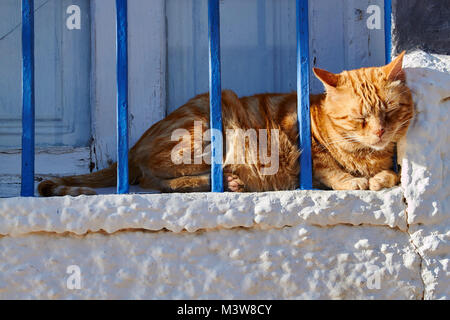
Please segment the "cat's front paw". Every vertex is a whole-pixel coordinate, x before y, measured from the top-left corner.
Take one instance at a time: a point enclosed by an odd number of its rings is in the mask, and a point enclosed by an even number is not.
[[[340,182],[333,185],[333,189],[336,190],[367,190],[369,187],[369,180],[366,178],[360,177],[362,178],[353,177],[351,178],[347,178]]]
[[[233,192],[244,192],[244,184],[242,180],[237,176],[233,174],[228,174],[230,175],[226,175],[226,191]]]
[[[369,183],[369,189],[374,191],[378,191],[385,188],[389,188],[393,187],[397,184],[399,180],[398,175],[394,172],[390,170],[384,170],[375,175],[374,177],[370,178]]]

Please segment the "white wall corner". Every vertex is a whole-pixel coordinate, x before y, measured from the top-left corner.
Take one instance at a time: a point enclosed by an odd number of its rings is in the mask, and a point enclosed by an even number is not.
[[[425,286],[425,299],[450,299],[450,271],[449,267],[450,255],[450,189],[448,185],[448,172],[450,149],[449,127],[450,93],[450,56],[434,55],[419,51],[408,54],[405,58],[405,66],[410,67],[406,69],[408,85],[413,92],[416,109],[415,119],[407,134],[405,156],[402,162],[402,186],[406,200],[409,231],[414,244],[422,258],[422,275]]]

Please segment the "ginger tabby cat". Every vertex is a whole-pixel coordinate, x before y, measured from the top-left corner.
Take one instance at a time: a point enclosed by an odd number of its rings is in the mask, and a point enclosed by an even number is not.
[[[402,69],[403,52],[387,66],[345,71],[337,75],[315,67],[314,72],[324,85],[327,93],[311,96],[311,113],[313,180],[316,187],[340,190],[378,190],[395,186],[400,179],[392,169],[395,143],[405,135],[413,113],[413,104],[411,94],[405,83],[405,76]],[[225,191],[262,191],[294,189],[298,187],[299,165],[299,155],[296,105],[297,101],[296,93],[284,94],[261,94],[249,97],[238,98],[234,92],[225,89],[222,96],[224,138],[227,142],[224,163]],[[209,97],[207,93],[194,98],[146,131],[129,153],[130,184],[138,184],[145,189],[159,190],[163,192],[189,192],[210,190],[210,165],[203,160],[184,163],[174,163],[173,156],[187,154],[190,161],[192,154],[208,159],[209,155],[202,152],[210,144],[203,141],[199,144],[190,139],[196,134],[195,123],[200,124],[200,136],[209,128]],[[254,162],[248,161],[249,155],[245,149],[246,161],[237,163],[230,161],[240,149],[234,144],[239,135],[230,136],[229,129],[254,130],[266,129],[279,139],[271,141],[269,145],[278,147],[277,171],[272,174],[263,173],[264,166],[259,156]],[[97,194],[92,188],[110,187],[116,184],[116,163],[108,168],[91,174],[45,180],[39,184],[38,191],[43,196]],[[178,129],[184,129],[187,143],[180,143],[179,139],[173,140],[173,133]]]

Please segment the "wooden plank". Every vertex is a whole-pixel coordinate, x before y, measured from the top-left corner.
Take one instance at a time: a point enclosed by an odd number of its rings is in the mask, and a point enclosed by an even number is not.
[[[17,197],[21,196],[21,175],[1,175],[0,178],[0,198]],[[34,190],[36,190],[37,184],[38,183],[33,183]]]
[[[89,0],[60,0],[56,1],[34,0],[35,88],[35,146],[88,146],[91,137],[90,122],[90,28]],[[0,5],[0,51],[2,55],[0,63],[0,148],[17,148],[21,146],[22,138],[22,56],[21,36],[22,0],[1,0]],[[65,12],[69,5],[76,5],[80,7],[81,19],[81,29],[69,30],[66,25],[66,20],[71,16]]]
[[[59,176],[81,174],[85,174],[90,172],[90,149],[87,147],[78,148],[68,147],[54,147],[50,148],[35,148],[35,175],[54,175]],[[0,157],[1,169],[0,176],[9,174],[16,175],[21,175],[21,167],[20,163],[21,153],[21,149],[11,149],[9,150],[0,150]]]
[[[166,40],[165,17],[165,0],[128,0],[128,16],[133,18],[128,21],[128,37],[129,101],[129,138],[130,146],[135,144],[145,131],[153,124],[166,116]]]
[[[33,190],[36,190],[37,184],[44,178],[54,176],[65,176],[89,173],[91,164],[90,157],[90,149],[87,147],[80,148],[64,147],[55,147],[51,148],[36,148],[35,153],[35,173],[33,185]],[[0,177],[0,197],[16,197],[20,195],[21,185],[21,149],[11,149],[9,150],[0,150],[0,157],[1,168]]]
[[[22,124],[23,129],[22,138],[22,162],[21,185],[21,196],[34,196],[34,176],[35,128],[35,87],[34,74],[34,0],[22,0],[22,44],[23,64],[22,97],[23,101]]]
[[[151,125],[165,117],[166,111],[166,98],[165,83],[166,71],[165,0],[128,0],[128,16],[133,18],[128,20],[128,55],[129,81],[128,86],[129,102],[129,139],[131,147]],[[91,0],[92,68],[92,89],[91,94],[93,142],[92,147],[92,155],[97,169],[101,169],[106,167],[117,160],[116,147],[116,114],[113,110],[116,103],[115,93],[117,89],[115,64],[116,62],[115,33],[111,31],[115,29],[116,12],[114,0]]]
[[[309,97],[310,87],[310,83],[309,49],[308,0],[297,0],[297,43],[297,110],[299,130],[299,146],[301,150],[300,163],[300,189],[305,190],[312,189],[312,169],[311,146],[310,101]]]
[[[92,149],[93,161],[95,161],[96,169],[103,169],[116,160],[116,114],[113,112],[116,101],[115,93],[117,89],[116,85],[116,71],[114,67],[116,58],[115,49],[115,33],[110,31],[115,29],[115,0],[91,0],[91,24],[92,42],[91,46],[92,50],[91,55],[92,64],[91,105],[91,117],[93,140]]]
[[[209,65],[210,109],[211,148],[211,192],[223,192],[223,171],[222,162],[223,164],[222,121],[221,94],[221,77],[220,54],[220,15],[219,0],[209,0],[208,6],[209,26]],[[215,132],[220,133],[221,137],[216,137]]]

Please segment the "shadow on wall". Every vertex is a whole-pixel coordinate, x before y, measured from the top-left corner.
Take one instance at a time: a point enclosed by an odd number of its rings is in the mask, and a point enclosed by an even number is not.
[[[394,29],[394,40],[397,54],[404,50],[411,51],[415,49],[421,49],[431,53],[444,54],[450,54],[450,0],[429,1],[417,0],[410,0],[406,1],[400,0],[394,0],[393,8],[395,24]]]

